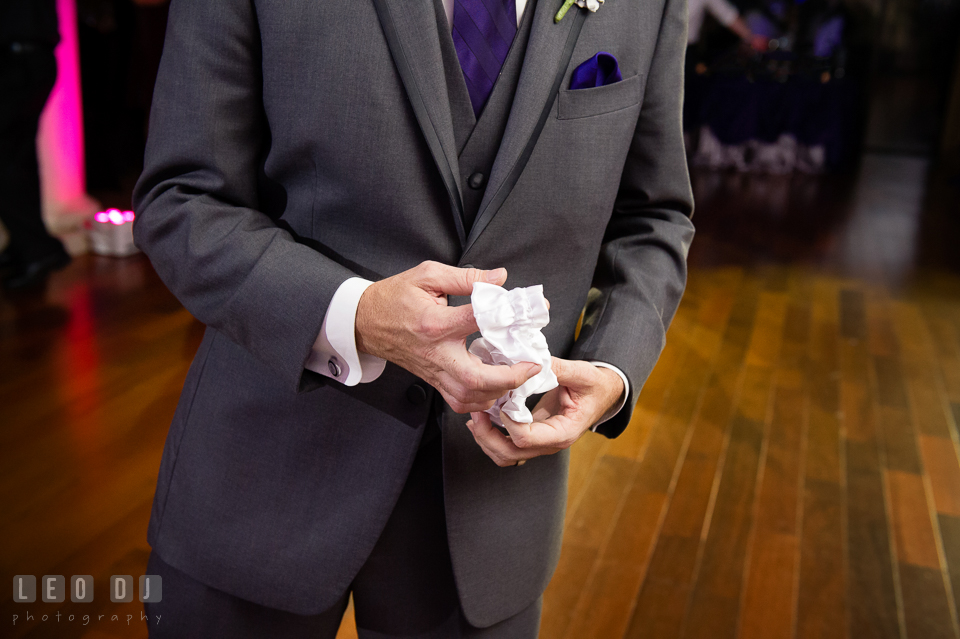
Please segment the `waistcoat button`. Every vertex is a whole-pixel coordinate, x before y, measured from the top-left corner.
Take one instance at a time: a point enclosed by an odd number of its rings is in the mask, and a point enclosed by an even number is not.
[[[478,190],[483,187],[485,181],[485,177],[483,173],[479,172],[474,172],[468,179],[468,185],[473,189]]]
[[[409,402],[414,405],[422,405],[427,399],[427,394],[426,390],[422,384],[416,383],[409,387],[406,393],[406,397]]]

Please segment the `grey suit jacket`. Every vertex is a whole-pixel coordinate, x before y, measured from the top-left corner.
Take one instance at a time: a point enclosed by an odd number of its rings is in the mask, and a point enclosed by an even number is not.
[[[509,270],[509,287],[542,284],[552,306],[546,338],[558,356],[611,362],[629,376],[631,392],[626,409],[599,430],[611,438],[621,432],[664,343],[664,335],[683,292],[692,205],[680,125],[686,8],[684,0],[610,0],[595,15],[574,8],[560,24],[552,22],[560,0],[532,1],[533,23],[512,110],[475,224],[467,230],[461,221],[462,189],[432,0],[364,0],[347,4],[309,0],[174,0],[152,113],[145,169],[135,192],[135,238],[170,289],[208,328],[189,374],[165,445],[148,539],[165,561],[209,585],[262,604],[304,614],[322,612],[342,594],[371,550],[404,483],[428,415],[433,389],[392,364],[378,381],[349,389],[303,369],[333,292],[348,277],[384,278],[427,260]],[[477,447],[459,414],[443,413],[444,482],[451,553],[464,612],[471,623],[485,627],[521,610],[545,590],[559,555],[566,490],[567,453],[538,458],[519,468],[498,468]],[[571,71],[600,50],[618,58],[624,81],[600,88],[568,91]],[[573,332],[592,285],[602,293],[587,311],[578,340]]]

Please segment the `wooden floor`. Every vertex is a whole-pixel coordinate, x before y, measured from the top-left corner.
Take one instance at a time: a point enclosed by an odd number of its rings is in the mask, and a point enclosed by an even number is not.
[[[573,448],[567,526],[560,566],[545,596],[542,637],[739,639],[957,637],[960,596],[960,241],[960,188],[916,158],[867,157],[856,174],[844,177],[757,177],[704,173],[694,175],[698,207],[689,286],[660,361],[644,390],[631,427],[616,441],[589,434]],[[8,584],[13,574],[93,574],[100,589],[111,574],[142,575],[148,553],[145,531],[163,439],[201,328],[165,290],[145,260],[85,257],[51,279],[45,292],[0,299],[0,571]],[[138,604],[115,604],[99,589],[93,604],[13,604],[6,595],[0,603],[0,637],[144,637]],[[356,636],[348,617],[340,637]]]

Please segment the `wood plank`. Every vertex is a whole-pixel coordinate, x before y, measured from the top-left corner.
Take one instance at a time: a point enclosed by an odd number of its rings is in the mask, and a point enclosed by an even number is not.
[[[692,593],[688,619],[682,637],[699,637],[710,636],[718,639],[735,636],[744,568],[743,560],[753,517],[752,506],[757,475],[763,426],[743,415],[738,415],[733,421],[730,440],[715,502],[708,536],[704,545],[702,564]]]
[[[850,628],[851,639],[890,639],[901,637],[891,555],[891,541],[888,531],[882,479],[879,470],[878,452],[874,443],[847,442],[846,448],[847,470],[848,510],[847,521],[850,582],[848,588]]]
[[[601,457],[587,489],[590,498],[582,501],[570,520],[566,530],[564,543],[582,547],[599,548],[616,513],[621,496],[629,487],[630,481],[638,463],[609,455],[605,455]]]
[[[661,534],[644,582],[624,637],[632,639],[672,639],[679,637],[687,610],[698,555],[699,537],[693,538]]]
[[[637,405],[628,428],[617,438],[609,442],[605,453],[635,460],[639,458],[667,398],[671,390],[675,385],[678,374],[685,368],[685,364],[695,330],[691,316],[695,314],[692,305],[682,304],[668,333],[666,345],[653,371],[641,390]]]
[[[588,578],[598,555],[597,547],[578,545],[564,541],[558,565],[553,577],[544,595],[540,637],[544,639],[562,639],[573,617],[577,602],[582,594],[583,585]]]
[[[794,623],[793,613],[796,594],[798,543],[797,535],[798,489],[800,478],[802,436],[806,414],[804,396],[801,390],[777,386],[774,393],[772,418],[770,426],[754,525],[754,535],[749,552],[749,568],[741,614],[739,636],[743,638],[782,637],[792,638]]]
[[[844,578],[844,553],[842,519],[842,495],[838,483],[808,478],[805,483],[796,620],[796,638],[801,639],[839,639],[846,636],[859,637],[856,633],[847,634],[845,610],[847,606]]]
[[[839,309],[840,319],[840,334],[842,338],[861,340],[866,338],[867,330],[866,307],[863,292],[858,290],[844,289],[840,291]]]
[[[603,543],[618,512],[618,506],[624,493],[628,490],[638,462],[604,454],[598,461],[585,492],[589,496],[581,501],[576,510],[568,519],[557,572],[551,586],[544,595],[544,617],[549,611],[553,618],[544,631],[552,634],[544,636],[563,637],[576,609],[576,605],[591,574]]]
[[[920,433],[941,437],[950,437],[946,408],[949,404],[949,400],[943,388],[943,382],[938,370],[936,352],[940,347],[934,344],[928,325],[916,304],[900,301],[893,304],[893,315],[898,339],[902,346],[901,358],[904,363],[904,371],[911,411],[916,427]]]
[[[565,636],[574,639],[621,637],[626,630],[630,612],[644,576],[667,498],[666,494],[650,492],[637,482],[633,487],[612,529],[610,541],[596,565],[592,575],[579,599],[574,617]]]
[[[937,358],[938,369],[943,381],[948,400],[952,402],[960,402],[960,338],[955,327],[945,315],[945,310],[942,304],[929,304],[921,305],[933,342],[936,346],[934,353]]]
[[[875,443],[878,428],[876,415],[867,382],[861,379],[844,379],[841,383],[841,407],[844,432],[846,439],[862,443]]]
[[[783,332],[787,305],[787,298],[784,294],[765,291],[760,294],[758,302],[757,312],[746,361],[748,365],[772,367],[778,359]]]
[[[908,380],[908,390],[911,409],[917,429],[921,434],[941,438],[951,438],[951,431],[949,423],[949,404],[942,393],[938,380],[934,380],[925,375],[920,378],[914,377]],[[934,367],[936,362],[924,362],[924,366]]]
[[[943,577],[939,567],[935,569],[901,563],[900,570],[904,600],[905,618],[907,637],[921,637],[925,639],[952,639],[956,636],[947,597],[945,591]]]
[[[906,410],[909,406],[902,368],[898,358],[886,356],[878,356],[873,358],[876,378],[878,403],[883,407]]]
[[[935,506],[938,513],[949,515],[960,516],[960,466],[952,439],[927,435],[919,435],[919,442],[924,468],[929,477]]]
[[[794,611],[797,562],[797,537],[792,534],[770,533],[757,536],[751,549],[750,571],[743,602],[738,635],[741,639],[792,639],[794,628]]]
[[[911,474],[918,475],[923,471],[909,413],[904,410],[887,406],[881,406],[878,413],[881,432],[880,440],[885,456],[885,466],[889,469]]]
[[[943,544],[945,559],[948,570],[948,577],[950,581],[953,598],[954,609],[960,608],[960,517],[949,515],[938,515],[938,522]]]
[[[570,450],[570,459],[568,481],[568,488],[567,509],[565,516],[567,520],[573,515],[585,492],[589,478],[601,456],[606,450],[609,440],[602,435],[588,431]]]

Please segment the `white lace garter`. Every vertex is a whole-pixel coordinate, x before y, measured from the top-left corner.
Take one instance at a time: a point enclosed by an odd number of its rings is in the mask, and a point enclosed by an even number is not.
[[[534,420],[524,401],[530,396],[551,390],[559,384],[551,366],[551,357],[546,340],[541,331],[549,322],[549,312],[541,285],[507,290],[499,286],[483,283],[474,283],[471,299],[474,314],[482,336],[471,344],[469,351],[480,358],[487,365],[511,365],[521,362],[533,362],[541,365],[541,371],[516,389],[509,392],[498,400],[494,407],[486,411],[496,425],[502,425],[499,413],[504,412],[512,421],[520,423],[530,423]]]

